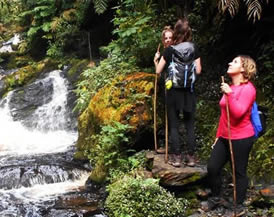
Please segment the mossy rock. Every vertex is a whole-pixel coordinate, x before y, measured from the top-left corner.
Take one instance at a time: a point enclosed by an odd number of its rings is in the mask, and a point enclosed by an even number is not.
[[[120,76],[117,78],[110,84],[99,90],[97,94],[92,98],[87,108],[80,116],[78,122],[79,138],[78,136],[77,147],[78,151],[75,156],[80,157],[84,156],[83,151],[91,149],[93,145],[91,139],[89,139],[91,136],[99,133],[102,126],[107,125],[115,121],[119,122],[123,124],[127,124],[131,126],[131,131],[135,138],[143,132],[152,128],[153,115],[152,102],[152,97],[154,90],[154,81],[155,75],[141,72],[125,76]]]
[[[34,64],[25,66],[19,69],[13,73],[2,78],[2,80],[4,83],[3,87],[5,88],[1,90],[1,94],[0,97],[5,94],[9,91],[29,83],[36,79],[38,76],[45,72],[48,72],[52,70],[57,68],[57,63],[49,59],[45,59],[45,60],[38,62]]]
[[[11,52],[10,57],[8,60],[8,64],[6,66],[7,69],[11,69],[20,68],[28,65],[33,62],[32,58],[29,56],[18,56],[17,53],[12,53]]]
[[[67,79],[73,84],[76,84],[74,83],[78,82],[80,76],[82,72],[88,68],[88,66],[89,60],[85,59],[71,59],[67,61],[69,66],[69,68],[66,74]]]

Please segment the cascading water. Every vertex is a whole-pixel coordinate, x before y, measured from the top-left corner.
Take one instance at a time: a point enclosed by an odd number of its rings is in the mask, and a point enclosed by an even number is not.
[[[61,70],[55,70],[50,73],[48,77],[38,81],[35,83],[42,83],[52,79],[53,83],[53,94],[51,101],[37,108],[31,116],[31,129],[26,128],[20,121],[13,121],[11,113],[15,112],[14,109],[10,111],[9,104],[13,92],[9,93],[2,103],[3,108],[0,109],[0,130],[1,134],[0,141],[0,156],[10,153],[18,154],[18,155],[34,153],[47,153],[64,151],[72,145],[77,140],[77,132],[69,131],[65,131],[66,123],[66,109],[65,107],[66,103],[67,91],[65,79],[60,76]]]
[[[67,81],[61,76],[62,70],[53,70],[47,77],[40,79],[23,89],[18,89],[9,93],[5,98],[0,101],[0,163],[1,167],[0,172],[0,217],[8,217],[59,216],[83,216],[83,211],[73,210],[71,203],[68,209],[63,201],[70,201],[72,196],[77,201],[82,193],[74,194],[84,188],[85,182],[88,177],[88,170],[73,160],[73,146],[77,138],[77,133],[74,127],[70,127],[73,121],[67,108],[67,96],[68,92]],[[96,210],[94,207],[97,201],[85,192],[84,197],[86,201],[92,209],[92,211]],[[41,93],[46,93],[51,92],[53,93],[41,97]],[[36,98],[32,93],[38,94]],[[42,89],[48,87],[46,91]]]
[[[17,45],[19,44],[21,40],[20,41],[20,36],[19,34],[15,34],[14,37],[13,37],[9,40],[7,42],[3,43],[3,45],[0,49],[0,53],[4,53],[9,52],[7,53],[13,52],[12,45]]]

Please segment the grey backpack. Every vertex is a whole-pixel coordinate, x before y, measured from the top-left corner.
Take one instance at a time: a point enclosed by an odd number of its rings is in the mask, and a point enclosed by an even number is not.
[[[195,52],[195,48],[193,43],[189,42],[184,42],[179,44],[171,47],[173,48],[172,60],[167,70],[168,72],[168,80],[172,80],[172,87],[177,88],[188,88],[193,92],[194,85],[196,78]]]

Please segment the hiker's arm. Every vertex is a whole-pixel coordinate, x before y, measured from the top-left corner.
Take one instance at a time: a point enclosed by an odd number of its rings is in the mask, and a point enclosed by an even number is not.
[[[250,109],[250,107],[254,101],[254,100],[256,96],[256,92],[255,88],[250,85],[248,86],[250,87],[244,88],[242,89],[240,94],[237,97],[236,94],[232,91],[227,93],[229,110],[232,116],[236,118],[241,118],[244,114],[245,116],[246,112]]]
[[[163,56],[162,56],[159,63],[157,64],[156,69],[156,73],[159,74],[162,72],[165,66],[166,62]]]
[[[196,74],[199,74],[197,75],[201,74],[202,67],[201,64],[201,58],[197,58],[195,61],[196,67]]]

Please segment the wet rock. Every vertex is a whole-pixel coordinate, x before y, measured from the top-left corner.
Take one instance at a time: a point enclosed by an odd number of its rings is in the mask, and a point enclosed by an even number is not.
[[[153,160],[152,173],[154,178],[160,178],[160,183],[167,186],[183,186],[190,183],[195,182],[205,177],[207,173],[206,166],[186,167],[182,166],[178,168],[176,168],[172,166],[167,163],[165,163],[165,155],[163,154],[156,154],[153,152],[148,152],[147,154],[147,158],[151,160]]]
[[[9,165],[11,166],[2,167],[0,170],[1,177],[0,182],[0,189],[10,189],[24,187],[30,187],[36,184],[41,184],[58,183],[64,180],[75,180],[80,178],[81,174],[83,174],[83,170],[76,169],[69,166],[55,165],[44,165],[22,166],[24,165],[19,166],[15,166]]]
[[[5,82],[2,80],[0,80],[0,99],[2,97],[5,92],[6,88]]]
[[[12,94],[11,98],[9,102],[9,106],[11,111],[11,115],[12,115],[14,121],[18,121],[23,120],[24,124],[28,126],[29,125],[31,125],[31,116],[38,107],[49,102],[52,98],[53,90],[53,84],[52,79],[49,79],[45,82],[36,82],[19,89],[15,90]]]

